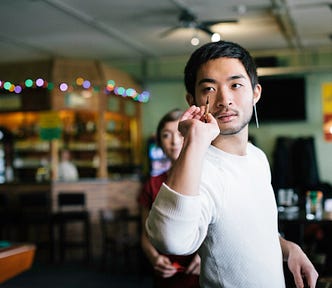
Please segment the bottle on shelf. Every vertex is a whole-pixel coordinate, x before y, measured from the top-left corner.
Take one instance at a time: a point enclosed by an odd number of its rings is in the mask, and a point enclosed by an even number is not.
[[[307,191],[306,198],[306,218],[309,220],[321,220],[323,217],[323,195],[322,191]]]

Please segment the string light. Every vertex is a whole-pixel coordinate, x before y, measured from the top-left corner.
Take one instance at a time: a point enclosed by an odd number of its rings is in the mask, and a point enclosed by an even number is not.
[[[68,90],[68,85],[65,83],[61,83],[59,86],[60,91],[65,92]]]
[[[11,86],[11,83],[7,81],[3,83],[5,84],[3,85],[4,89],[9,90]]]
[[[14,92],[18,94],[20,94],[22,91],[22,87],[18,85],[14,88]]]
[[[86,90],[92,90],[97,92],[101,91],[101,87],[97,86],[93,86],[90,81],[82,78],[83,77],[78,77],[73,84],[69,84],[65,82],[63,82],[55,86],[54,83],[44,80],[46,79],[38,78],[34,81],[31,79],[26,79],[23,84],[16,85],[8,81],[0,80],[0,90],[6,90],[18,94],[22,93],[25,88],[44,88],[50,90],[57,88],[62,92],[65,93],[72,91],[77,87],[82,88]],[[144,91],[140,94],[133,88],[128,88],[117,86],[114,80],[108,80],[106,84],[103,88],[104,93],[108,95],[112,93],[119,96],[124,97],[128,97],[136,101],[144,103],[148,102],[150,98],[150,94],[148,91]]]
[[[36,86],[39,87],[43,87],[44,83],[44,80],[42,78],[38,78],[35,83],[36,83]]]
[[[85,80],[81,77],[78,77],[76,80],[76,85],[78,86],[82,86],[82,85],[84,81]]]
[[[85,80],[82,85],[82,87],[86,89],[90,88],[91,84],[90,81],[86,80]]]
[[[26,79],[25,84],[25,86],[29,88],[33,86],[33,81],[30,79]]]

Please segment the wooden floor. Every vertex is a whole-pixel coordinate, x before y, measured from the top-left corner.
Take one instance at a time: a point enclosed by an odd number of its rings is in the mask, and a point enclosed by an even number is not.
[[[61,263],[52,263],[45,261],[42,257],[33,262],[32,268],[1,284],[1,288],[77,288],[127,288],[153,288],[151,272],[148,268],[141,270],[131,267],[127,267],[109,264],[109,266],[103,267],[100,260],[96,260],[91,263],[87,263],[80,261],[76,261]],[[324,277],[325,279],[321,279],[315,288],[332,288],[332,277]],[[285,274],[287,281],[286,288],[296,288],[292,280],[292,276],[285,267]]]

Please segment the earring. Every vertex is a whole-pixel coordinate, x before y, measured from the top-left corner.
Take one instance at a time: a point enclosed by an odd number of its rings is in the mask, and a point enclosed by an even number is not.
[[[256,127],[259,128],[259,123],[257,113],[256,104],[253,105],[255,119],[256,123]]]

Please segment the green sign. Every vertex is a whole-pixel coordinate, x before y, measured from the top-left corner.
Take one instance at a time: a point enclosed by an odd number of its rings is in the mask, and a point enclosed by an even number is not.
[[[50,140],[57,139],[61,138],[62,133],[62,129],[60,127],[57,127],[53,128],[40,128],[39,132],[40,134],[40,138],[43,140]]]

